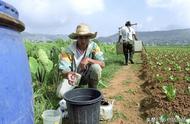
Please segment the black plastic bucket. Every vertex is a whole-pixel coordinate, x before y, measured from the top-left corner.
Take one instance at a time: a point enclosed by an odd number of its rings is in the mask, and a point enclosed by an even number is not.
[[[64,98],[66,101],[68,112],[69,120],[70,124],[99,124],[100,106],[101,101],[102,97],[101,92],[95,89],[89,88],[78,88],[80,89],[75,89],[67,92],[64,94]]]

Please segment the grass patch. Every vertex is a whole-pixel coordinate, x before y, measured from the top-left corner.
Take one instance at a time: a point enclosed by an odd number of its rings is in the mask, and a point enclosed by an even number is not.
[[[135,53],[134,55],[134,59],[133,60],[135,64],[131,64],[132,69],[135,69],[133,70],[138,71],[141,67],[141,65],[143,61],[141,59],[141,53]]]
[[[106,53],[105,56],[105,65],[106,65],[104,69],[102,71],[102,76],[100,84],[98,86],[99,89],[106,88],[106,86],[109,86],[109,83],[108,83],[113,77],[113,76],[117,70],[118,70],[122,67],[121,65],[122,57],[121,55],[117,55],[114,53],[110,54],[112,53]],[[103,84],[103,85],[101,84],[102,82]]]
[[[135,95],[137,91],[133,89],[128,89],[126,92],[130,94],[131,94]]]
[[[113,97],[116,101],[123,101],[124,99],[125,98],[121,95],[118,95]]]
[[[114,115],[112,119],[112,121],[116,120],[120,118],[126,120],[127,122],[128,118],[124,113],[117,111],[116,112],[115,110]]]

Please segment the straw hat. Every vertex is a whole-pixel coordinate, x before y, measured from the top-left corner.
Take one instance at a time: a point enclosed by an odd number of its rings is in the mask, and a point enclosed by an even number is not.
[[[76,31],[76,32],[71,33],[69,36],[69,38],[73,39],[77,39],[78,36],[89,36],[90,39],[92,39],[96,37],[97,33],[98,32],[90,32],[89,26],[85,24],[81,24],[77,26]]]

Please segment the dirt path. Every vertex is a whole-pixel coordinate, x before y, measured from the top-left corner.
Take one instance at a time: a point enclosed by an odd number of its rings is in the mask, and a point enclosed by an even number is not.
[[[146,95],[142,90],[140,86],[140,85],[144,83],[145,82],[138,77],[140,68],[140,64],[135,64],[133,65],[124,66],[119,70],[121,71],[116,72],[115,76],[113,78],[109,83],[110,83],[110,86],[109,87],[102,90],[103,93],[105,98],[111,99],[115,99],[114,108],[114,116],[112,120],[108,122],[100,122],[103,124],[143,124],[147,123],[140,117],[139,107],[140,109],[140,102],[144,97],[145,99]]]

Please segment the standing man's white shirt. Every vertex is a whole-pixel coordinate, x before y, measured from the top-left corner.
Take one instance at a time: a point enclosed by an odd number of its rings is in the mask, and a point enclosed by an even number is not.
[[[122,41],[130,41],[128,40],[133,41],[134,40],[133,35],[134,33],[135,35],[135,32],[133,28],[131,27],[124,26],[120,29],[119,34],[119,35],[123,36],[121,37],[122,39]]]

